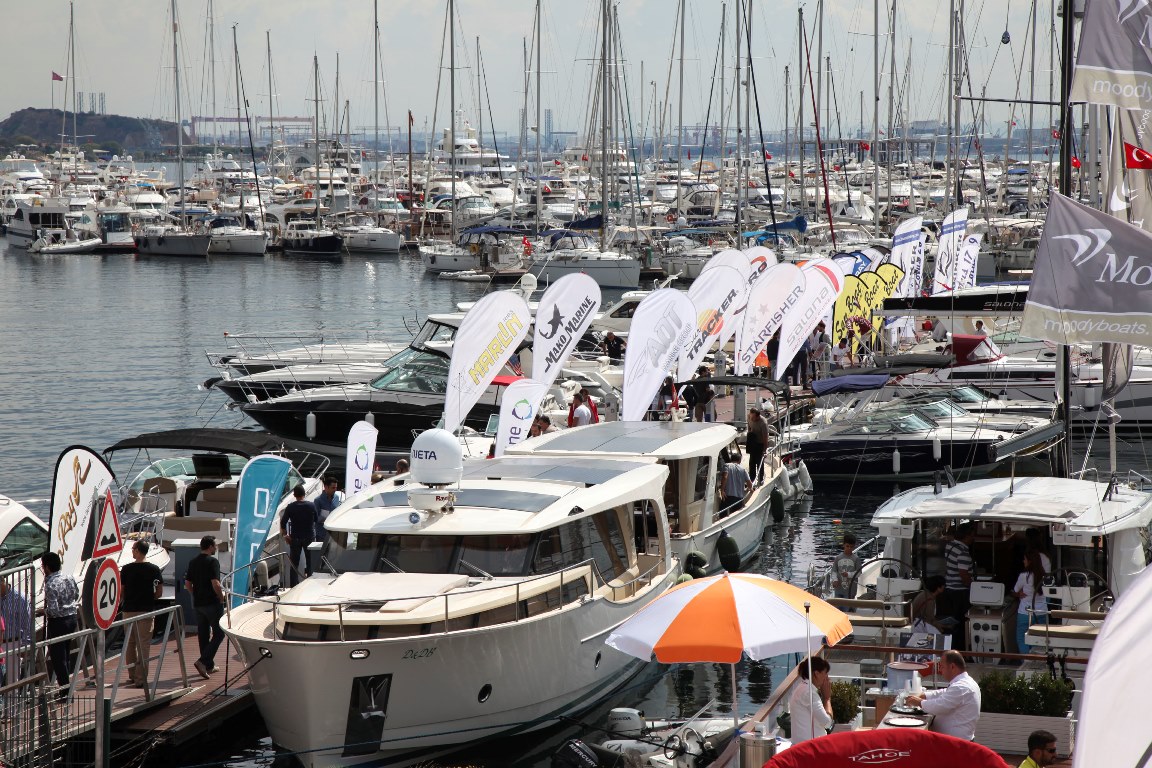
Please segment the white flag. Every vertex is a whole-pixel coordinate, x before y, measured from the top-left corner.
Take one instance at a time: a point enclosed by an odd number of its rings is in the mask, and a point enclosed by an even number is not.
[[[759,276],[760,272],[754,271],[753,267],[746,254],[734,249],[726,249],[715,254],[705,265],[702,270],[702,274],[712,268],[724,266],[733,268],[743,276],[750,292],[751,287]],[[742,304],[732,312],[732,319],[724,323],[717,341],[719,347],[723,347],[732,338],[740,322],[742,314],[745,310],[746,304]]]
[[[902,221],[894,233],[892,250],[887,261],[900,268],[904,275],[895,293],[896,297],[906,298],[919,295],[922,280],[923,270],[922,216],[915,216]]]
[[[502,456],[507,448],[517,444],[527,438],[529,430],[538,411],[539,406],[550,385],[528,378],[513,381],[503,392],[494,452],[494,457]]]
[[[51,494],[49,550],[60,555],[62,562],[62,574],[78,577],[83,562],[92,556],[96,548],[94,539],[109,500],[108,492],[114,486],[115,478],[112,470],[98,454],[85,446],[73,446],[61,453],[57,461]]]
[[[801,348],[807,336],[832,308],[844,285],[844,277],[838,265],[830,258],[808,261],[802,268],[806,278],[805,290],[797,304],[784,318],[780,340],[779,352],[774,363],[775,378],[779,378]]]
[[[983,235],[979,232],[965,236],[961,245],[957,258],[955,274],[956,278],[954,290],[973,287],[976,283],[979,251]]]
[[[735,325],[734,317],[736,312],[746,304],[748,284],[746,277],[733,267],[719,266],[704,272],[694,281],[687,294],[695,309],[696,322],[693,334],[681,353],[678,378],[682,380],[690,379],[695,370],[728,324]]]
[[[443,428],[451,432],[461,425],[468,413],[527,334],[531,321],[529,308],[519,293],[505,290],[495,292],[483,297],[468,311],[455,335],[446,394]]]
[[[737,331],[734,366],[736,375],[742,376],[751,374],[756,358],[764,349],[790,309],[798,303],[804,292],[806,280],[803,270],[799,266],[789,263],[780,263],[769,267],[752,287],[745,313]]]
[[[643,419],[665,376],[676,371],[682,348],[696,329],[696,313],[692,302],[684,292],[669,288],[653,291],[640,302],[632,318],[628,345],[625,350],[622,421],[639,421]]]
[[[532,379],[543,384],[545,392],[554,383],[561,369],[592,322],[601,304],[601,289],[595,279],[583,272],[562,277],[550,285],[540,300],[537,309],[532,352]]]
[[[966,232],[968,212],[966,206],[955,210],[946,217],[942,225],[935,267],[935,275],[931,292],[933,295],[952,290],[956,283],[956,265],[960,246]]]
[[[376,450],[378,431],[374,426],[366,421],[359,421],[350,429],[347,444],[347,454],[345,466],[345,493],[350,496],[366,488],[370,485]]]

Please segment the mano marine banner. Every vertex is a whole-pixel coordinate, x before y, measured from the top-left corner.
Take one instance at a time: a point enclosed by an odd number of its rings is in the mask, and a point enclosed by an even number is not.
[[[526,336],[531,322],[531,315],[527,304],[519,294],[511,291],[497,291],[482,298],[469,310],[455,336],[449,371],[444,412],[443,428],[453,432],[458,427],[506,362]]]
[[[540,299],[536,315],[532,353],[532,373],[531,378],[544,385],[545,391],[555,381],[563,366],[590,325],[601,305],[601,290],[599,284],[589,275],[581,273],[564,276],[551,284]]]

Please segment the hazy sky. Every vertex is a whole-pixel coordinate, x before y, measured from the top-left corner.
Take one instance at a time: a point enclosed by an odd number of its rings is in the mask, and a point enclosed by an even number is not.
[[[253,114],[267,114],[269,94],[264,32],[270,31],[277,115],[311,115],[312,54],[318,55],[328,125],[332,123],[337,53],[340,58],[340,101],[350,100],[352,132],[372,132],[373,0],[225,0],[215,3],[216,114],[235,115],[231,28],[236,25],[247,97]],[[171,119],[173,115],[170,10],[163,0],[76,1],[76,89],[104,93],[109,113]],[[534,0],[457,0],[457,104],[474,125],[477,121],[476,39],[483,57],[486,88],[483,123],[505,131],[517,131],[518,110],[524,106],[523,41],[531,45]],[[380,121],[402,126],[407,110],[414,112],[417,132],[433,126],[438,74],[443,74],[436,126],[448,124],[448,53],[440,65],[447,0],[383,0],[379,8],[383,77]],[[598,57],[598,0],[543,0],[543,106],[554,110],[554,129],[581,132],[587,120],[593,60]],[[618,8],[633,124],[652,125],[652,84],[663,103],[671,66],[670,116],[676,119],[678,66],[673,49],[677,0],[619,0]],[[68,74],[68,2],[62,0],[21,4],[19,34],[10,34],[5,44],[9,69],[0,97],[0,116],[27,106],[48,107],[53,99],[51,71]],[[1028,97],[1028,0],[966,0],[972,93],[987,86],[989,98]],[[899,1],[896,39],[897,85],[910,94],[905,103],[911,119],[942,118],[948,11],[946,0]],[[873,0],[826,0],[824,51],[830,58],[840,122],[824,132],[853,134],[859,124],[863,92],[866,124],[870,126],[873,85]],[[803,6],[810,31],[818,9],[815,0],[752,0],[754,57],[764,130],[779,130],[784,124],[784,67],[791,67],[793,114],[798,53],[797,6]],[[704,123],[720,36],[721,0],[687,0],[684,113],[686,124]],[[210,0],[180,0],[178,7],[185,116],[212,114],[207,31]],[[1036,98],[1048,98],[1050,0],[1040,0]],[[988,107],[989,131],[1004,130],[1007,107]],[[728,2],[727,83],[732,84],[733,29]],[[886,124],[888,74],[884,74],[881,125]],[[66,83],[55,83],[55,104],[60,107]],[[887,70],[888,36],[882,32],[881,48]],[[999,41],[1006,27],[1012,36],[1009,46]],[[1037,125],[1045,125],[1047,110],[1037,111]],[[881,8],[881,28],[888,27],[887,9]],[[717,114],[719,94],[715,92],[711,114]],[[970,121],[973,107],[965,104],[965,119]],[[1016,113],[1022,127],[1027,112]],[[809,41],[815,62],[816,39]]]

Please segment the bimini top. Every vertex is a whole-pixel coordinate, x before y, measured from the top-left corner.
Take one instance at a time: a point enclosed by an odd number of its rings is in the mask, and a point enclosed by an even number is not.
[[[873,526],[917,519],[955,519],[999,521],[1031,526],[1061,524],[1071,529],[1089,531],[1095,535],[1104,535],[1123,529],[1147,526],[1152,519],[1152,495],[1121,485],[1115,486],[1106,501],[1109,484],[1062,478],[1029,477],[1015,479],[1005,478],[971,481],[943,489],[937,496],[931,487],[913,488],[891,499],[879,508],[872,519]]]
[[[234,454],[250,458],[257,455],[282,449],[282,441],[267,433],[236,429],[208,428],[192,428],[146,433],[122,440],[104,450],[104,454],[127,449],[161,449],[209,451]]]
[[[731,443],[736,438],[736,429],[725,424],[690,422],[636,422],[614,421],[563,430],[530,439],[508,450],[512,454],[550,455],[565,454],[579,455],[610,454],[629,456],[648,456],[671,460],[703,455],[713,455]]]
[[[504,457],[500,459],[466,461],[462,481],[456,486],[438,490],[456,495],[453,511],[414,517],[408,492],[431,490],[417,482],[397,487],[386,480],[352,497],[330,514],[325,523],[328,530],[380,534],[493,535],[508,533],[531,533],[556,527],[570,519],[590,515],[608,509],[645,501],[660,502],[669,469],[652,461],[626,461],[595,459],[572,459],[557,467],[555,461],[522,457]]]

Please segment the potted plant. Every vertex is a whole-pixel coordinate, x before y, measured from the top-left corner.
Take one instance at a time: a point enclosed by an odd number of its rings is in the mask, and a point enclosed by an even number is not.
[[[1070,754],[1074,743],[1074,723],[1070,709],[1073,692],[1071,685],[1048,674],[1018,675],[1005,671],[994,671],[983,676],[979,681],[981,690],[981,714],[976,728],[975,741],[1001,753],[1018,754],[1025,751],[1028,735],[1035,730],[1048,730],[1057,736],[1057,749],[1060,754]]]
[[[846,681],[833,681],[831,685],[831,700],[834,724],[832,732],[856,730],[861,726],[862,718],[860,707],[861,692],[859,685]]]

